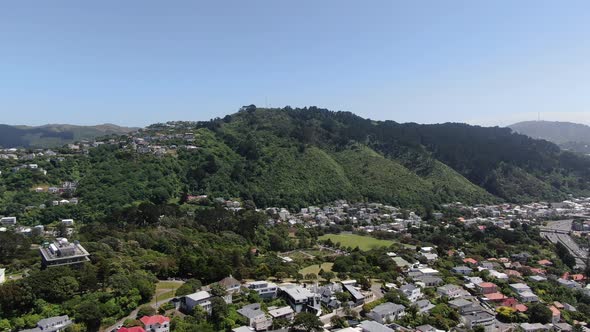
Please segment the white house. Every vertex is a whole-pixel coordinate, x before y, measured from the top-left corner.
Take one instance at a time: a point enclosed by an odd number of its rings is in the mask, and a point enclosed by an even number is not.
[[[456,298],[462,295],[463,294],[463,290],[461,286],[450,284],[446,284],[448,285],[441,286],[437,288],[437,293],[441,296],[445,296],[449,298]]]
[[[17,223],[17,218],[15,217],[3,217],[1,218],[0,219],[0,224],[1,224],[9,226],[15,226]]]
[[[0,284],[4,283],[5,281],[5,269],[0,268]]]
[[[61,222],[63,224],[66,226],[73,226],[74,224],[74,220],[72,219],[62,219]]]
[[[212,298],[211,294],[206,291],[200,291],[195,293],[187,295],[181,299],[181,306],[184,311],[188,312],[192,312],[197,305],[201,306],[209,315],[212,309],[211,297]]]
[[[412,284],[408,284],[401,286],[400,289],[399,289],[409,301],[413,303],[415,302],[422,297],[421,289]]]

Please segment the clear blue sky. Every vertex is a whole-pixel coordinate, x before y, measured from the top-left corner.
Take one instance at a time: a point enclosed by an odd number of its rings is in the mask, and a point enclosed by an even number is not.
[[[454,121],[493,125],[536,118],[539,111],[544,119],[567,120],[590,123],[590,3],[586,1],[453,1],[339,0],[163,1],[129,0],[55,1],[5,1],[0,4],[0,123],[21,124],[67,123],[90,124],[109,122],[125,125],[140,125],[169,120],[204,120],[234,112],[242,105],[300,106],[315,105],[335,110],[347,110],[369,118],[428,123]]]

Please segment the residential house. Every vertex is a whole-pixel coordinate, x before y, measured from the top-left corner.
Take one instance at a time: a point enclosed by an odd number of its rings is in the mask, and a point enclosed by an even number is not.
[[[438,332],[443,330],[439,330],[434,327],[430,325],[422,325],[415,328],[417,332]]]
[[[396,331],[384,325],[374,321],[370,321],[366,320],[360,323],[358,327],[359,327],[361,332],[394,332]]]
[[[573,328],[570,324],[566,323],[555,323],[553,327],[556,332],[570,332],[574,329]]]
[[[51,318],[42,319],[37,322],[37,326],[33,329],[23,330],[20,332],[60,332],[65,330],[69,326],[73,324],[72,320],[70,320],[69,316],[65,315],[64,316],[50,317]]]
[[[61,222],[63,225],[68,226],[73,226],[74,224],[74,220],[72,219],[62,219]]]
[[[466,266],[457,266],[452,269],[452,272],[463,275],[468,275],[472,273],[473,271],[472,269]]]
[[[346,285],[343,285],[344,290],[350,294],[352,298],[352,301],[356,307],[363,304],[365,300],[365,296],[357,289],[352,285],[348,284],[344,284]]]
[[[435,276],[419,276],[412,279],[417,283],[415,284],[421,284],[425,287],[436,287],[441,284],[443,283],[443,282],[442,278]]]
[[[296,313],[306,311],[314,313],[321,313],[321,304],[320,295],[312,292],[308,289],[298,285],[286,285],[281,287],[280,288],[281,292],[281,296],[285,298],[287,302]]]
[[[496,271],[497,270],[491,269],[489,270],[488,271],[490,276],[500,280],[508,280],[509,278],[508,274]]]
[[[434,306],[429,300],[425,299],[424,300],[420,300],[414,303],[414,304],[420,313],[426,313],[430,311],[430,310],[434,308]]]
[[[17,223],[17,218],[15,217],[4,217],[0,218],[0,224],[7,226],[15,226]]]
[[[389,302],[387,302],[377,306],[367,314],[367,318],[368,317],[380,323],[387,323],[392,322],[403,316],[405,313],[405,307],[400,304],[396,304]]]
[[[476,312],[464,315],[461,316],[461,320],[466,327],[470,329],[473,329],[478,326],[483,326],[486,331],[492,331],[493,328],[496,322],[495,316],[489,313],[484,311],[479,311],[481,312]]]
[[[6,269],[2,268],[0,268],[0,284],[3,284],[4,283],[6,279],[5,278],[5,273]]]
[[[140,320],[144,326],[146,332],[170,332],[170,318],[160,315],[155,315],[153,316],[144,316],[140,318]]]
[[[273,320],[276,319],[285,319],[289,321],[293,320],[294,318],[294,313],[293,309],[289,306],[285,306],[285,307],[278,308],[274,307],[269,307],[268,310],[269,315],[271,316]]]
[[[449,298],[456,298],[462,295],[463,293],[463,288],[457,285],[451,284],[446,284],[448,285],[441,286],[437,288],[437,293],[441,296],[445,296]]]
[[[270,282],[264,281],[253,281],[255,282],[250,282],[246,284],[247,287],[252,290],[256,291],[263,299],[276,298],[277,296],[278,288],[276,284]]]
[[[116,331],[119,332],[146,332],[143,327],[137,326],[136,327],[132,327],[126,328],[127,327],[122,327]]]
[[[567,288],[581,288],[581,285],[576,282],[572,280],[562,279],[564,278],[559,278],[557,281],[559,284]]]
[[[415,302],[422,297],[421,289],[418,287],[412,284],[408,284],[401,286],[399,289],[409,301],[413,303]]]
[[[549,309],[551,310],[552,314],[552,323],[555,324],[560,322],[561,318],[561,313],[559,309],[558,309],[554,306],[550,306]]]
[[[209,315],[211,313],[212,307],[211,300],[212,296],[209,292],[205,291],[200,291],[195,293],[187,295],[181,298],[180,309],[186,313],[191,313],[197,305],[201,306]]]
[[[253,304],[249,304],[236,311],[241,315],[247,318],[249,322],[249,326],[253,328],[257,331],[262,331],[266,330],[272,326],[272,318],[263,311],[262,311],[260,303],[255,303]]]
[[[482,282],[484,283],[477,284],[476,287],[477,291],[481,294],[487,294],[496,293],[498,290],[498,288],[496,284],[489,282]]]
[[[538,323],[530,324],[532,323],[522,323],[521,325],[520,323],[520,328],[525,332],[539,332],[548,331],[551,329],[550,328],[542,324]]]
[[[521,283],[517,283],[515,284],[510,284],[510,286],[518,295],[519,299],[523,302],[538,302],[539,298],[533,293],[528,285]]]

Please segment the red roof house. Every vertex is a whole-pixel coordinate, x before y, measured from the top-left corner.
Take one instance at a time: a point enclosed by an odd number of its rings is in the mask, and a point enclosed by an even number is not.
[[[143,316],[140,320],[144,325],[145,330],[157,332],[170,332],[170,318],[160,315],[155,315],[153,316]]]
[[[474,265],[478,263],[478,261],[472,258],[466,258],[462,260],[464,261],[462,262],[467,263],[474,264]]]
[[[123,327],[119,329],[118,328],[118,332],[147,332],[141,327],[131,327],[129,328]]]

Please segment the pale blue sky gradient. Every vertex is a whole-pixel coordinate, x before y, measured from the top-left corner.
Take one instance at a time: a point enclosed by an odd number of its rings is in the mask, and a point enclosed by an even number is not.
[[[520,120],[535,119],[540,111],[543,119],[590,123],[590,3],[586,1],[400,1],[393,0],[213,1],[66,1],[8,1],[0,3],[0,123],[35,125],[49,123],[95,124],[107,122],[139,126],[170,120],[203,120],[232,113],[245,104],[280,106],[316,105],[334,110],[348,110],[365,117],[408,122],[432,123],[451,121],[491,125],[504,125]]]

